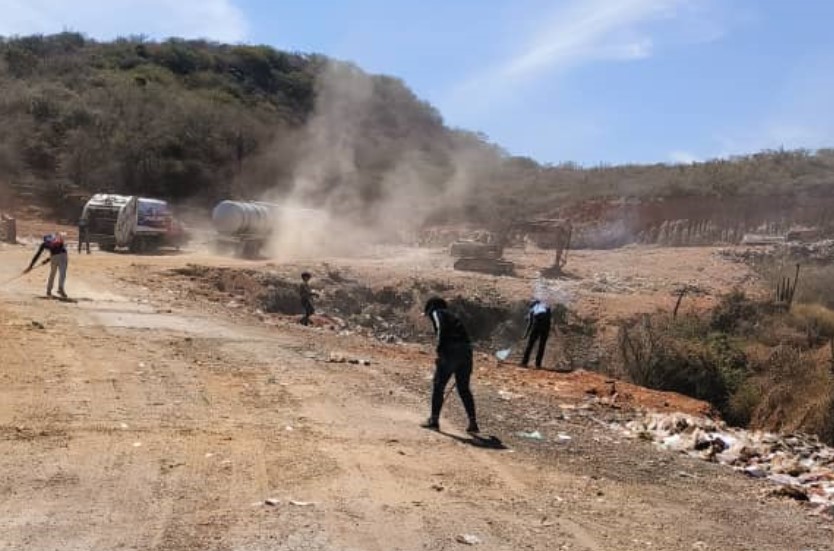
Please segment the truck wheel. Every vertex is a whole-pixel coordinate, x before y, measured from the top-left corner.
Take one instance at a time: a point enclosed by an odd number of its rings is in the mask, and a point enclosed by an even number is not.
[[[106,252],[114,252],[115,250],[115,244],[109,243],[99,243],[99,249]]]
[[[244,243],[241,252],[241,256],[246,259],[256,259],[260,251],[260,243],[256,241],[249,241]]]
[[[143,238],[134,237],[129,246],[129,251],[134,254],[140,254],[144,252],[146,247],[145,246],[145,242]]]

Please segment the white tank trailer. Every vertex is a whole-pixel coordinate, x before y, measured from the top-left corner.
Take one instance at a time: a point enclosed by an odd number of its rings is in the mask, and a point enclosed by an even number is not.
[[[212,213],[212,221],[216,234],[216,247],[219,253],[231,253],[244,258],[256,258],[260,256],[264,247],[280,231],[297,227],[305,233],[326,227],[326,217],[323,212],[318,210],[284,206],[268,202],[238,201],[225,200],[216,205]],[[287,227],[282,228],[279,224],[283,222]]]
[[[233,252],[237,255],[246,258],[254,258],[260,255],[262,249],[270,238],[277,224],[280,206],[271,203],[261,202],[246,202],[225,200],[214,207],[212,214],[212,222],[217,235],[216,244],[219,251],[224,252]]]

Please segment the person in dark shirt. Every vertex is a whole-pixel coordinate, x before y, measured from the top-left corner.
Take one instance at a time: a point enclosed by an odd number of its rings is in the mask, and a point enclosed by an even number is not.
[[[82,217],[78,223],[78,253],[80,254],[84,245],[86,244],[86,251],[89,256],[90,252],[90,242],[88,220]]]
[[[44,236],[43,240],[25,273],[29,272],[33,269],[39,258],[44,251],[49,251],[50,255],[48,261],[51,267],[47,285],[47,296],[51,298],[56,272],[59,272],[58,293],[62,298],[67,298],[65,291],[65,285],[68,263],[68,257],[63,238],[60,234],[56,233]]]
[[[469,336],[462,322],[449,310],[445,300],[437,296],[428,300],[423,313],[431,320],[436,337],[436,351],[437,355],[434,374],[430,418],[420,426],[434,430],[439,430],[439,419],[444,399],[445,390],[450,378],[454,375],[458,393],[463,404],[469,420],[467,432],[475,434],[479,432],[473,395],[470,389],[470,382],[473,365],[472,348]]]
[[[312,300],[312,298],[319,296],[310,287],[309,282],[311,278],[311,274],[308,271],[301,274],[302,282],[299,287],[299,292],[303,314],[300,323],[306,326],[310,324],[310,318],[315,312]]]
[[[541,300],[534,299],[529,305],[527,325],[525,336],[528,340],[526,348],[521,364],[522,367],[527,367],[532,351],[538,340],[538,349],[535,364],[537,368],[541,368],[547,342],[551,329],[552,319],[552,315],[550,306]]]

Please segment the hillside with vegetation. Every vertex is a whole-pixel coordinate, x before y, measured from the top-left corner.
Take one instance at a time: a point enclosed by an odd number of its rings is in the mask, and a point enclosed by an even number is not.
[[[497,218],[564,214],[567,205],[594,200],[678,198],[706,198],[704,209],[711,212],[710,200],[753,196],[816,199],[834,196],[834,150],[766,152],[738,158],[683,165],[642,165],[584,168],[573,164],[543,165],[528,158],[511,156],[481,135],[447,127],[437,110],[417,97],[400,79],[367,74],[356,66],[319,55],[277,51],[267,46],[231,45],[173,39],[159,43],[131,37],[103,44],[72,32],[55,35],[6,38],[0,44],[0,183],[24,195],[66,206],[68,197],[103,191],[150,195],[205,205],[227,197],[252,198],[270,190],[275,197],[290,194],[315,207],[325,204],[362,216],[402,194],[412,204],[435,198],[420,221],[489,223]],[[605,215],[592,210],[586,216]]]

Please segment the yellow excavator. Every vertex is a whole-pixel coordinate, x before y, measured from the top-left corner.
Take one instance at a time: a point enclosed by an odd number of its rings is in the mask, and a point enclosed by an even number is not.
[[[458,259],[453,263],[456,270],[480,272],[495,275],[512,275],[514,271],[514,263],[503,259],[504,249],[514,240],[529,238],[540,248],[555,251],[554,264],[541,272],[544,277],[560,277],[567,260],[567,253],[569,249],[573,230],[571,222],[565,219],[538,219],[531,221],[514,221],[492,232],[481,232],[471,238],[455,241],[450,248],[450,255]]]

